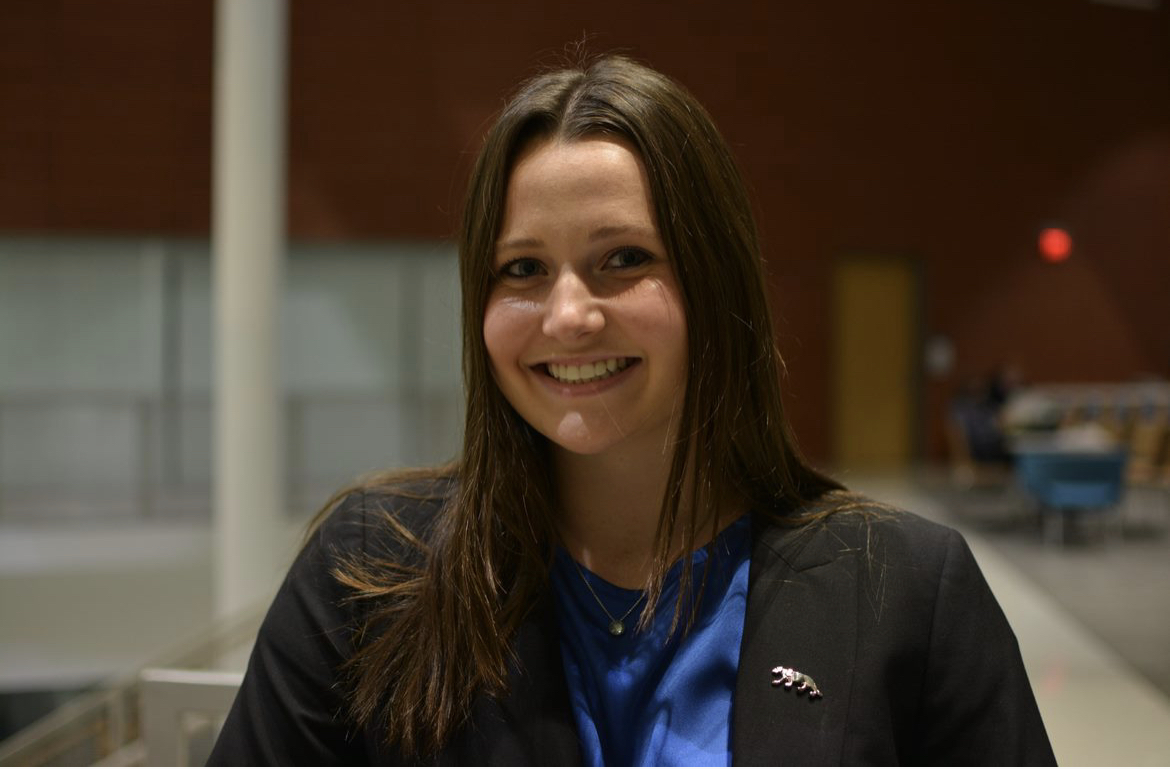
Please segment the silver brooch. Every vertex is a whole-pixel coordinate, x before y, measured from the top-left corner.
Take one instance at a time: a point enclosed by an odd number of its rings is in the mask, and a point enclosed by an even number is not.
[[[770,671],[773,677],[771,682],[773,686],[783,685],[786,689],[790,689],[795,685],[798,692],[807,692],[810,699],[822,697],[822,693],[811,677],[792,668],[777,666]]]

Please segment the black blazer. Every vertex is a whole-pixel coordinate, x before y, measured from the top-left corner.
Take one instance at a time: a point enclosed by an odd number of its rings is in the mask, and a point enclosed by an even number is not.
[[[1055,764],[1014,636],[963,540],[956,532],[907,513],[871,506],[866,511],[835,514],[823,522],[793,529],[756,523],[739,672],[733,700],[732,755],[735,765]],[[403,758],[383,745],[375,729],[358,730],[347,723],[336,668],[351,652],[350,634],[360,619],[328,572],[340,554],[376,551],[386,546],[366,511],[389,500],[354,496],[329,518],[296,560],[263,624],[242,687],[211,756],[210,764],[397,764]],[[534,610],[515,638],[518,663],[511,668],[509,694],[501,701],[482,695],[473,702],[471,717],[435,760],[440,764],[580,764],[582,759],[562,667],[556,619],[548,600]],[[815,699],[772,683],[771,668],[784,665],[813,677],[824,696]],[[423,531],[435,504],[410,501],[406,515]]]

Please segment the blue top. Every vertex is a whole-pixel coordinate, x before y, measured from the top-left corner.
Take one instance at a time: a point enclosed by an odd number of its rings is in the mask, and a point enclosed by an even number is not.
[[[730,766],[730,717],[746,608],[751,542],[750,516],[745,515],[722,531],[714,542],[715,555],[694,626],[684,637],[679,631],[669,635],[683,562],[676,563],[668,573],[651,628],[643,633],[634,631],[642,608],[639,591],[619,588],[573,562],[565,550],[559,548],[552,572],[561,637],[561,649],[571,701],[586,765],[669,766]],[[609,620],[582,580],[582,573],[612,616],[619,619],[637,603],[625,621],[626,633],[615,638],[608,630]],[[692,555],[696,591],[709,551],[704,547]]]

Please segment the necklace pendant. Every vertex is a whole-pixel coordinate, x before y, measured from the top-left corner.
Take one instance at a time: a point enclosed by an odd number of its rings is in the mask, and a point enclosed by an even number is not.
[[[623,635],[625,631],[624,623],[621,620],[615,619],[610,622],[608,627],[609,633],[615,637],[619,637]]]

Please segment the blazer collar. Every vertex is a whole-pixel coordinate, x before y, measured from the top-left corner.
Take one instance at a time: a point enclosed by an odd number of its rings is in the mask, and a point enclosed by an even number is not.
[[[829,765],[841,763],[857,636],[857,592],[849,569],[824,568],[838,559],[843,552],[829,530],[817,523],[789,528],[761,522],[757,516],[749,578],[749,590],[732,717],[732,756],[734,765]],[[813,678],[823,695],[815,700],[796,690],[772,685],[771,669],[778,666],[793,668]]]
[[[842,556],[839,541],[818,524],[788,528],[754,520],[748,599],[732,715],[732,757],[734,765],[828,765],[841,763],[856,643],[857,594],[850,569],[824,568]],[[558,625],[549,600],[542,600],[521,626],[516,641],[509,694],[502,703],[481,696],[471,720],[480,726],[460,748],[440,757],[440,763],[449,763],[578,765],[583,761],[560,657]],[[793,689],[772,685],[771,669],[780,665],[798,670],[814,678],[824,696],[813,700]]]
[[[532,765],[581,765],[583,758],[565,678],[559,640],[559,628],[550,598],[546,594],[522,623],[514,640],[514,653],[509,665],[509,692],[502,700],[482,693],[473,701],[470,723],[465,726],[463,734],[438,760],[439,765],[480,765],[503,766]]]

